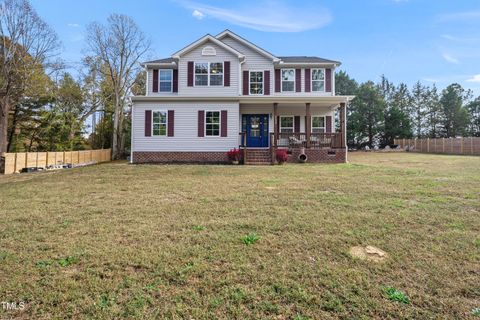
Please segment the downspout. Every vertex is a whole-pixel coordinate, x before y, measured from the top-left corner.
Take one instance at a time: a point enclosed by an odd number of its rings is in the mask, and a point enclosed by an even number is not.
[[[245,58],[243,58],[243,60],[239,62],[238,73],[238,95],[241,96],[242,94],[242,84],[243,86],[242,79],[242,71],[241,67],[244,62],[245,62]],[[241,122],[242,120],[240,109],[240,102],[239,105],[239,118],[240,130],[238,131],[242,130]],[[242,135],[239,135],[239,139],[238,144],[242,146],[242,142],[243,132]]]
[[[240,61],[238,69],[238,95],[241,96],[242,94],[242,86],[241,88],[242,80],[242,68],[241,70],[242,65],[245,61],[245,58],[242,59],[244,60]]]

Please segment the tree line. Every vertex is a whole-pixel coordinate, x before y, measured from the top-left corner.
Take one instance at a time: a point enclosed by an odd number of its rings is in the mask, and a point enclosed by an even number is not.
[[[377,83],[370,81],[359,83],[352,78],[344,70],[336,73],[336,95],[356,95],[349,105],[347,113],[347,138],[349,147],[356,148],[393,145],[395,138],[432,138],[470,136],[480,136],[480,96],[474,98],[471,90],[466,90],[456,83],[451,84],[441,91],[434,84],[430,86],[424,85],[418,80],[410,89],[404,82],[396,85],[383,76]]]
[[[131,18],[125,15],[111,14],[105,24],[94,22],[88,24],[85,45],[85,54],[75,77],[68,72],[68,64],[60,59],[61,44],[56,33],[36,12],[27,0],[1,0],[0,5],[0,152],[79,150],[89,148],[112,148],[112,158],[121,158],[129,147],[129,97],[133,94],[143,94],[145,78],[139,64],[150,49],[150,41]],[[90,136],[86,135],[87,126],[86,121],[89,117],[94,121]]]

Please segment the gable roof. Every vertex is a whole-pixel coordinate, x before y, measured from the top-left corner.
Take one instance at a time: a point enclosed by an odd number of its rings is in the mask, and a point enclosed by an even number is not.
[[[282,59],[281,60],[281,63],[290,64],[315,64],[317,63],[324,64],[328,63],[340,65],[341,63],[338,61],[330,60],[318,57],[312,56],[282,56],[278,58]]]
[[[228,29],[226,29],[215,37],[215,38],[220,40],[227,36],[229,36],[232,38],[249,47],[261,54],[267,57],[272,59],[274,62],[278,62],[279,60],[280,59],[269,52],[263,49],[247,40],[236,34]]]
[[[193,42],[182,49],[176,52],[172,55],[172,58],[180,58],[181,55],[201,45],[206,42],[210,41],[219,46],[232,53],[242,59],[242,58],[246,57],[243,54],[219,40],[209,34],[208,34]]]

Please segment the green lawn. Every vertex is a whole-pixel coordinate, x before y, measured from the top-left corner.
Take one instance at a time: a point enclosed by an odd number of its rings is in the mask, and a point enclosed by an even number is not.
[[[24,310],[0,310],[0,318],[46,319],[50,318],[235,319],[479,319],[472,310],[480,305],[480,157],[429,155],[406,153],[358,153],[349,155],[350,164],[326,165],[242,166],[134,165],[119,162],[52,173],[24,174],[0,177],[0,302],[25,302]],[[386,251],[389,257],[383,262],[368,262],[349,255],[350,247],[372,245]]]

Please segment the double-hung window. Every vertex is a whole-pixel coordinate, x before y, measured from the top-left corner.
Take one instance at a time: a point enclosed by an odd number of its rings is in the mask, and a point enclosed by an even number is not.
[[[153,117],[152,126],[153,128],[152,133],[153,131],[153,136],[166,136],[167,132],[167,113],[164,111],[154,111],[152,113]]]
[[[312,69],[311,75],[312,91],[317,92],[324,92],[325,90],[325,69]]]
[[[219,86],[223,85],[223,63],[219,62],[221,63],[210,63],[210,74],[209,76],[210,86]]]
[[[219,86],[223,85],[223,62],[210,62],[212,63],[204,62],[195,63],[195,86]]]
[[[159,92],[172,92],[172,86],[173,70],[169,69],[160,69],[159,72]]]
[[[312,116],[312,123],[311,132],[314,133],[325,133],[325,117],[323,116]]]
[[[293,133],[294,131],[294,117],[292,116],[280,116],[280,133]]]
[[[282,92],[293,92],[295,88],[295,69],[281,69],[281,78]]]
[[[262,95],[263,93],[263,72],[261,71],[250,71],[250,94],[253,95]]]
[[[220,112],[218,111],[206,111],[205,114],[205,135],[208,136],[219,136],[220,134]]]
[[[208,63],[195,63],[195,86],[208,86],[208,73],[209,67]]]

